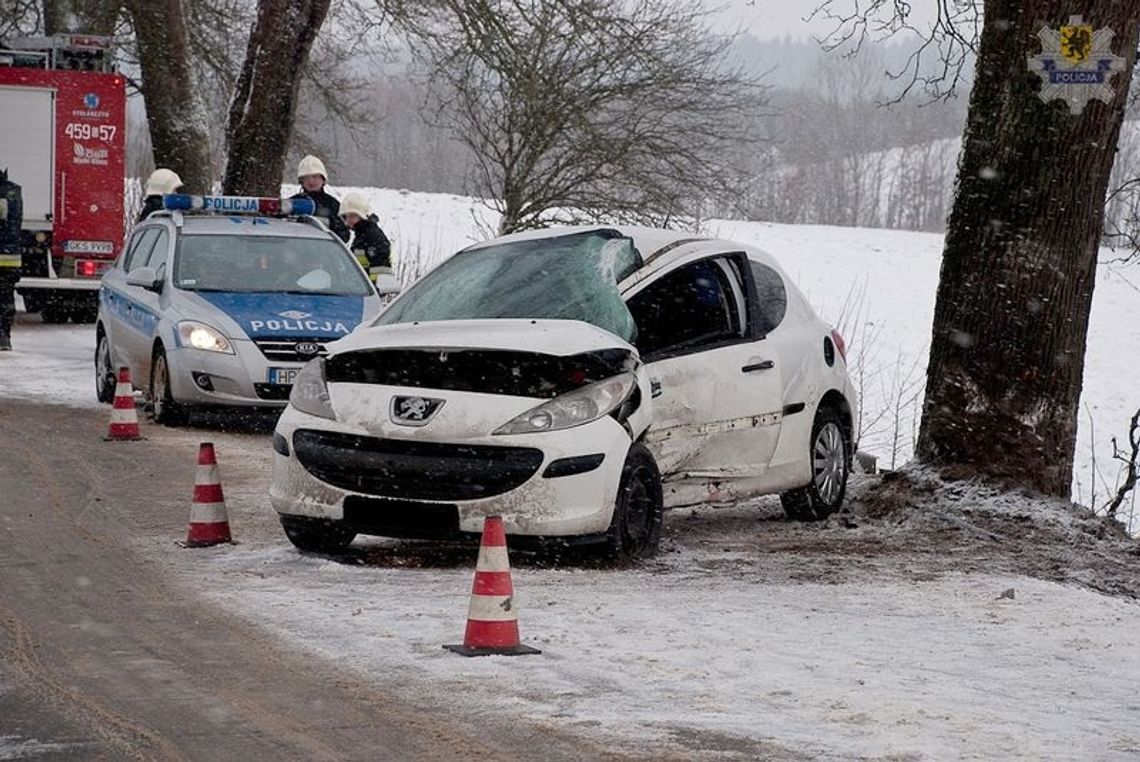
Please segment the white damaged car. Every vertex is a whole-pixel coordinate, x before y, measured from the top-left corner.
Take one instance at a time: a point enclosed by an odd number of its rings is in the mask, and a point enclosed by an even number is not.
[[[502,515],[508,535],[550,542],[605,543],[613,555],[635,557],[653,553],[662,534],[662,508],[779,492],[789,517],[821,519],[841,506],[854,449],[855,400],[839,335],[820,320],[770,255],[750,246],[657,229],[590,227],[526,232],[478,244],[456,254],[399,296],[384,312],[301,369],[275,432],[271,501],[290,540],[302,550],[331,551],[345,547],[359,534],[412,538],[449,538],[478,533],[486,515]]]

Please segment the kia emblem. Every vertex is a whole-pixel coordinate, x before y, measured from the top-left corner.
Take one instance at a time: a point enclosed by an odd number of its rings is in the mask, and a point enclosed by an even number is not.
[[[317,355],[320,350],[320,345],[314,342],[298,342],[295,346],[295,350],[298,355],[305,357],[311,357]]]

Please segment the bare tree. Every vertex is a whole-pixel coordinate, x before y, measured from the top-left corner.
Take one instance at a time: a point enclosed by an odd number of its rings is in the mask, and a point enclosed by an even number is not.
[[[741,190],[731,166],[734,156],[754,143],[753,122],[761,114],[766,99],[757,78],[727,64],[728,39],[707,32],[707,13],[696,0],[582,0],[439,0],[429,18],[417,25],[417,51],[430,67],[440,95],[440,114],[477,156],[473,191],[491,200],[502,216],[501,232],[540,226],[553,214],[566,221],[605,217],[669,224],[686,215],[697,216],[702,202]]]
[[[1140,476],[1140,409],[1131,417],[1129,429],[1129,446],[1126,450],[1122,450],[1118,447],[1115,436],[1112,441],[1114,454],[1114,458],[1123,463],[1123,480],[1113,497],[1106,506],[1106,512],[1109,517],[1116,519],[1118,515],[1118,510],[1135,487]]]
[[[192,62],[189,28],[184,0],[124,0],[132,19],[142,77],[141,88],[145,101],[155,163],[177,171],[189,191],[208,192],[212,184],[208,120]]]
[[[259,0],[257,17],[250,34],[244,62],[237,79],[227,121],[227,160],[222,187],[227,193],[277,195],[284,172],[284,161],[293,133],[298,87],[314,41],[328,13],[331,0],[289,0],[282,2]]]

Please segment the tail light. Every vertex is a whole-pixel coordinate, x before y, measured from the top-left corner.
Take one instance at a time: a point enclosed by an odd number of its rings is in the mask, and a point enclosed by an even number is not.
[[[78,277],[93,278],[98,274],[99,266],[98,262],[91,260],[78,260],[76,263],[76,274]]]
[[[836,330],[832,330],[831,335],[832,339],[842,358],[846,363],[846,344],[840,333]]]

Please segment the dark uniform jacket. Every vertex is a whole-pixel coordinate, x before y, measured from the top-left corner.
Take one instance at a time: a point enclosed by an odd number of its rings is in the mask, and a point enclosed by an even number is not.
[[[390,255],[391,251],[390,242],[378,224],[378,219],[375,214],[358,222],[353,229],[355,237],[352,244],[352,249],[359,259],[362,251],[367,260],[367,267],[391,267]]]
[[[6,173],[0,173],[0,203],[4,208],[5,212],[0,219],[0,278],[13,281],[20,277],[22,244],[21,236],[22,220],[22,191],[19,185],[7,179]]]
[[[347,243],[350,236],[350,231],[339,215],[340,204],[338,200],[323,190],[310,193],[303,189],[290,198],[295,199],[309,198],[314,201],[316,208],[315,216],[319,218],[343,241]]]
[[[143,222],[152,212],[163,209],[163,195],[151,195],[146,197],[145,201],[139,216],[138,222]]]

